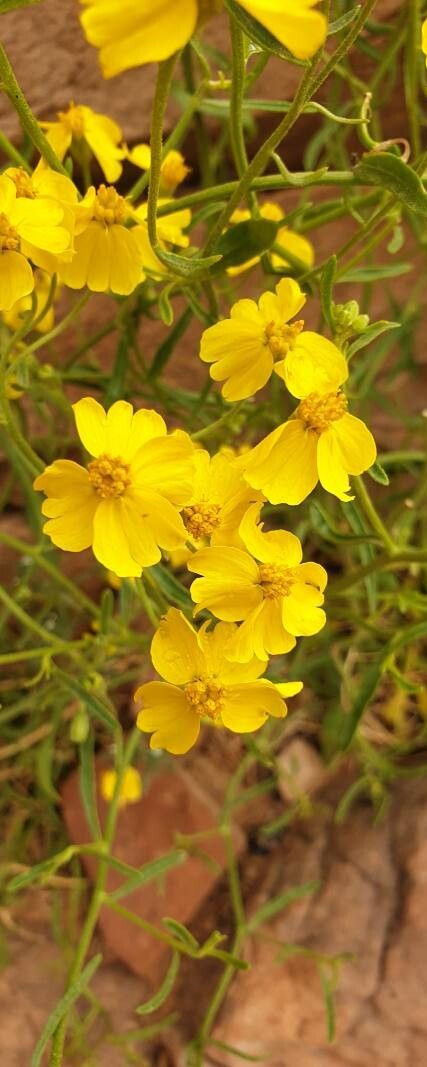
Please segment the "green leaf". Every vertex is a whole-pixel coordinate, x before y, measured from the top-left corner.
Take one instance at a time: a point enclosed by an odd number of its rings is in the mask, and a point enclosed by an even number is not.
[[[355,697],[350,713],[343,715],[342,727],[339,746],[341,750],[347,749],[350,745],[364,712],[370,703],[375,694],[382,677],[385,668],[382,660],[371,665],[365,672],[361,683]]]
[[[320,887],[320,882],[309,882],[285,891],[262,906],[251,919],[249,923],[248,928],[251,932],[257,928],[263,923],[272,918],[289,905],[302,898],[317,891]]]
[[[210,1038],[208,1042],[208,1045],[226,1052],[228,1052],[246,1062],[255,1063],[265,1063],[265,1056],[257,1056],[251,1055],[235,1047],[216,1039]]]
[[[332,306],[333,302],[333,289],[337,266],[337,257],[333,255],[328,259],[321,276],[320,283],[322,307],[323,314],[326,322],[332,333],[334,328],[334,323]]]
[[[171,993],[173,987],[178,974],[180,963],[180,956],[178,952],[174,952],[172,956],[171,962],[167,971],[164,979],[156,994],[146,1002],[140,1005],[135,1009],[136,1013],[142,1015],[149,1014],[161,1007]]]
[[[80,793],[87,822],[91,833],[94,840],[99,840],[102,836],[98,815],[96,800],[96,780],[94,762],[94,742],[93,729],[91,728],[86,738],[79,746],[79,756],[80,760],[79,775],[79,783]]]
[[[158,300],[159,313],[162,321],[168,327],[172,325],[174,320],[174,311],[169,299],[171,290],[173,290],[175,283],[172,283],[164,288],[161,293]]]
[[[318,964],[318,971],[323,993],[325,1004],[328,1043],[333,1043],[335,1036],[335,1007],[334,998],[335,984],[332,978],[326,972],[325,968]]]
[[[282,221],[278,223],[265,219],[254,220],[250,219],[234,225],[222,235],[216,246],[217,251],[221,254],[221,269],[240,265],[268,250],[274,242],[279,228],[284,225]]]
[[[376,461],[367,472],[372,479],[379,484],[384,485],[384,486],[389,485],[389,478],[386,472],[378,461]]]
[[[102,956],[100,953],[93,957],[82,971],[77,980],[72,984],[58,1003],[49,1017],[41,1034],[31,1059],[31,1067],[40,1067],[44,1051],[49,1041],[52,1037],[60,1022],[67,1013],[74,1002],[79,998],[83,991],[89,983],[102,961]]]
[[[250,40],[256,44],[263,51],[269,52],[298,66],[304,66],[307,64],[296,59],[278,40],[278,39],[249,14],[234,0],[224,0],[225,6],[240,27]]]
[[[174,274],[187,279],[206,272],[211,267],[218,263],[221,258],[220,254],[207,257],[189,257],[169,252],[164,251],[159,245],[154,248],[155,253],[162,263],[170,269]]]
[[[161,564],[157,564],[152,567],[146,569],[151,574],[158,587],[165,597],[168,602],[177,606],[186,611],[193,608],[193,605],[189,593],[173,575]]]
[[[106,704],[76,679],[67,674],[59,668],[55,668],[55,672],[61,679],[64,685],[73,695],[78,697],[81,702],[94,717],[100,719],[107,728],[114,733],[118,727],[118,722]]]
[[[12,10],[22,7],[28,7],[41,2],[41,0],[0,0],[0,15]]]
[[[166,917],[162,919],[163,925],[191,952],[196,952],[200,948],[199,943],[187,928],[186,926],[172,918]]]
[[[358,337],[353,341],[348,350],[348,357],[349,359],[358,351],[365,347],[382,334],[393,329],[400,328],[401,324],[400,323],[384,320],[380,320],[367,327],[367,329]]]
[[[371,152],[363,155],[362,159],[354,169],[354,174],[357,181],[363,184],[379,186],[391,193],[409,209],[420,214],[427,215],[427,194],[420,178],[413,169],[398,156],[385,152]]]
[[[360,10],[360,4],[356,4],[354,8],[339,18],[329,23],[328,32],[328,36],[330,36],[338,33],[352,23],[357,16]]]
[[[413,264],[403,262],[397,263],[359,268],[340,274],[338,279],[339,283],[357,283],[372,282],[378,280],[400,277],[413,269]]]
[[[185,851],[174,851],[145,864],[138,870],[135,870],[125,883],[124,883],[113,892],[109,894],[109,898],[115,900],[119,900],[141,886],[163,875],[168,871],[184,862],[187,858]]]
[[[317,501],[314,501],[309,507],[311,521],[314,528],[324,539],[333,543],[366,544],[372,544],[373,539],[372,534],[342,534],[333,524],[325,508]]]

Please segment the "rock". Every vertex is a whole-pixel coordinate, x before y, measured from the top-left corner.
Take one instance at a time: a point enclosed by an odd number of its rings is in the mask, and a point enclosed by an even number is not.
[[[277,759],[278,774],[279,778],[278,783],[279,790],[284,800],[292,803],[302,795],[309,795],[314,793],[327,783],[329,771],[318,752],[303,737],[294,736],[280,753]]]
[[[317,877],[320,882],[320,890],[292,905],[263,928],[261,937],[254,939],[247,950],[252,969],[237,976],[213,1037],[251,1056],[259,1056],[264,1067],[373,1067],[414,1067],[427,1061],[427,1020],[425,1015],[427,932],[425,901],[427,858],[427,784],[410,782],[398,788],[386,818],[374,823],[371,809],[360,807],[352,811],[344,826],[330,825],[326,819],[294,826],[285,835],[275,855],[276,878],[266,874],[267,897]],[[315,958],[294,955],[278,963],[279,947],[296,943],[320,958],[351,954],[340,966],[336,995],[336,1042],[328,1046],[324,1002]],[[242,1059],[232,1053],[221,1053],[221,1067],[239,1067]],[[264,902],[262,888],[255,907]]]
[[[174,848],[177,833],[187,835],[212,831],[216,826],[218,810],[210,801],[209,796],[185,772],[174,765],[174,769],[155,772],[147,784],[141,801],[123,809],[119,815],[114,851],[115,857],[137,868]],[[198,846],[208,857],[207,863],[197,855],[190,855],[185,862],[171,870],[159,880],[154,880],[129,894],[120,903],[150,923],[158,925],[164,916],[171,917],[187,925],[213,889],[226,864],[223,842],[219,834],[198,841]],[[108,946],[129,968],[154,984],[161,978],[169,953],[168,947],[106,907],[101,913],[100,928]],[[66,782],[62,791],[64,818],[71,841],[80,844],[90,840],[79,789],[78,775],[73,773]],[[123,875],[110,868],[106,888],[111,891],[123,883]],[[83,856],[83,862],[90,879],[95,877],[98,861],[92,856]],[[105,819],[106,804],[98,794],[98,807],[101,825]],[[235,849],[239,852],[245,847],[243,833],[237,833],[235,839]],[[103,764],[98,759],[97,782]]]

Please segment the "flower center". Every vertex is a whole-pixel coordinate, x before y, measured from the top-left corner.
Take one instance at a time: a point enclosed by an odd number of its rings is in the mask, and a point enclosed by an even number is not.
[[[273,321],[267,324],[264,331],[265,343],[269,347],[272,354],[275,359],[281,359],[285,357],[294,344],[298,336],[302,331],[304,327],[304,320],[301,319],[290,325],[286,324],[280,325]]]
[[[199,504],[191,505],[184,508],[182,514],[183,521],[188,532],[197,540],[203,537],[210,537],[213,532],[219,524],[220,520],[220,506],[216,504],[201,503]]]
[[[129,467],[121,458],[111,456],[103,454],[89,464],[88,469],[90,483],[98,495],[103,498],[116,497],[122,496],[131,482]]]
[[[84,136],[84,118],[80,107],[73,104],[70,104],[68,111],[58,111],[58,120],[77,138],[80,138]]]
[[[4,213],[0,213],[0,251],[15,251],[19,249],[20,242],[18,232],[9,222],[6,215]]]
[[[301,401],[296,410],[295,416],[305,422],[306,428],[311,429],[320,434],[328,430],[332,422],[336,421],[342,418],[347,409],[347,400],[342,392],[334,393],[331,392],[323,395],[316,393],[311,393]]]
[[[114,187],[101,184],[97,192],[93,216],[97,221],[102,222],[107,226],[118,223],[122,223],[128,214],[128,209],[124,198],[117,193]]]
[[[282,567],[274,564],[267,563],[259,565],[259,581],[264,598],[271,599],[276,599],[286,596],[289,592],[294,580],[293,571],[289,568]]]
[[[202,717],[208,717],[215,721],[218,721],[224,701],[224,689],[211,678],[207,677],[201,677],[187,684],[184,689],[186,698],[192,710]]]
[[[6,175],[15,183],[17,197],[24,197],[30,199],[35,199],[36,196],[30,176],[26,173],[24,169],[19,167],[20,168],[9,168]]]

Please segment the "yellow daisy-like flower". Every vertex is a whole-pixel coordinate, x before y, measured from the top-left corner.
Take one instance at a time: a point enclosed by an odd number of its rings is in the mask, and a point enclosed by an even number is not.
[[[23,247],[24,252],[36,265],[50,274],[55,273],[59,262],[69,262],[73,255],[73,243],[79,209],[77,190],[70,178],[51,170],[42,159],[30,175],[21,167],[10,167],[3,173],[14,183],[17,198],[32,201],[43,202],[47,211],[49,203],[53,210],[58,214],[58,206],[62,211],[61,228],[69,234],[66,243],[63,235],[60,250],[54,252],[29,241]]]
[[[34,273],[34,285],[33,294],[23,297],[7,311],[2,312],[3,320],[11,331],[16,331],[22,326],[24,318],[32,308],[32,297],[35,298],[35,324],[30,328],[41,334],[49,332],[54,324],[55,316],[54,303],[52,302],[43,317],[38,319],[39,315],[46,304],[50,291],[51,279],[46,273],[37,269]],[[55,292],[55,300],[58,295],[58,286]]]
[[[252,396],[268,382],[273,370],[284,379],[289,390],[295,395],[304,395],[294,390],[303,388],[307,374],[316,384],[312,388],[321,389],[327,384],[338,363],[347,377],[346,361],[334,344],[316,333],[304,330],[304,320],[291,321],[305,305],[306,297],[295,280],[283,277],[276,287],[275,293],[265,292],[257,303],[249,299],[241,299],[232,307],[229,319],[225,319],[208,328],[202,335],[200,357],[204,362],[211,363],[210,374],[214,381],[224,382],[222,393],[225,400],[232,402]]]
[[[63,210],[59,204],[47,199],[28,199],[24,197],[18,197],[14,181],[5,175],[0,175],[0,311],[7,311],[20,300],[32,292],[34,287],[34,277],[32,267],[28,261],[30,257],[35,260],[38,252],[62,253],[69,245],[70,239],[68,231],[62,226]]]
[[[146,228],[138,225],[130,228],[125,224],[135,217],[133,210],[124,197],[120,196],[114,187],[102,185],[96,190],[91,186],[79,207],[79,232],[75,239],[75,253],[70,263],[59,264],[58,270],[62,281],[71,288],[80,289],[87,285],[90,290],[98,292],[111,291],[119,295],[128,295],[144,280],[143,263],[146,250]]]
[[[76,105],[72,102],[67,111],[58,111],[57,121],[40,123],[41,128],[47,131],[47,138],[59,158],[63,160],[67,152],[75,146],[78,157],[82,144],[87,145],[98,163],[108,183],[112,183],[118,180],[122,172],[122,161],[127,154],[120,145],[123,139],[122,130],[116,122],[107,116],[96,112],[86,105]]]
[[[295,646],[296,637],[315,634],[324,626],[326,619],[322,606],[324,600],[323,591],[327,582],[327,574],[323,567],[314,563],[302,563],[302,550],[300,541],[294,534],[281,530],[263,534],[263,526],[257,524],[261,505],[255,504],[249,508],[240,525],[239,532],[247,551],[236,548],[205,548],[195,553],[188,564],[189,570],[203,576],[193,581],[190,591],[198,612],[207,608],[218,618],[225,621],[243,621],[230,644],[228,654],[230,659],[245,663],[254,655],[265,660],[270,655],[287,653]]]
[[[237,462],[244,467],[245,478],[250,485],[262,491],[270,503],[300,504],[311,492],[320,480],[322,487],[343,501],[351,501],[349,475],[358,475],[370,468],[375,461],[377,452],[374,438],[365,423],[347,411],[347,400],[340,387],[347,378],[348,370],[341,363],[342,358],[337,361],[334,375],[332,363],[328,360],[324,384],[320,385],[321,366],[313,369],[309,362],[296,369],[288,389],[301,400],[291,418],[272,432],[247,455]]]
[[[150,62],[162,61],[181,49],[190,39],[195,30],[198,16],[197,0],[143,0],[82,0],[85,9],[81,15],[81,22],[88,41],[99,49],[100,64],[104,77],[109,78],[125,70]]]
[[[241,520],[250,504],[261,497],[250,490],[241,473],[227,456],[220,452],[212,457],[205,450],[199,449],[194,452],[195,475],[192,496],[181,514],[189,539],[195,544],[208,542],[217,545],[241,543],[238,532]]]
[[[118,807],[123,808],[129,805],[136,803],[141,799],[143,791],[142,779],[140,774],[136,768],[132,766],[128,766],[123,774],[118,801]],[[106,769],[102,771],[100,778],[100,788],[101,794],[104,800],[111,802],[115,791],[117,779],[117,772],[113,769]]]
[[[166,154],[161,164],[160,181],[160,191],[165,195],[171,195],[175,190],[178,185],[182,183],[191,172],[191,168],[186,165],[184,157],[181,152],[174,150],[170,150]],[[145,143],[141,143],[136,145],[127,152],[127,158],[136,166],[145,171],[151,168],[151,150],[149,145]]]
[[[327,31],[327,21],[324,15],[314,10],[320,0],[238,0],[239,5],[263,26],[297,58],[302,60],[310,58],[321,47],[325,40]]]
[[[261,677],[268,664],[253,657],[244,666],[230,663],[225,654],[237,628],[222,622],[209,632],[205,623],[198,634],[178,609],[170,609],[158,628],[151,645],[151,656],[155,669],[165,681],[154,681],[142,685],[135,694],[135,700],[143,704],[137,719],[137,725],[142,731],[152,733],[149,747],[164,749],[176,755],[184,754],[194,745],[198,738],[202,721],[226,728],[236,733],[247,733],[259,729],[270,716],[281,718],[285,716],[287,709],[283,698],[298,693],[302,688],[302,682],[275,684]]]
[[[314,260],[314,250],[310,241],[303,236],[292,231],[285,225],[278,230],[276,237],[276,243],[280,245],[284,252],[289,251],[289,254],[295,257],[308,267],[312,267]],[[285,219],[285,214],[281,207],[275,203],[267,201],[260,206],[260,216],[270,221],[279,222]],[[256,256],[238,266],[228,268],[227,273],[231,276],[236,276],[246,271],[259,262],[260,257]],[[248,209],[237,209],[231,217],[230,223],[235,225],[252,218]],[[269,253],[272,266],[276,269],[282,269],[289,265],[285,258],[274,252]]]
[[[59,548],[77,553],[91,546],[98,561],[120,577],[140,577],[143,567],[153,566],[161,557],[160,547],[170,551],[185,541],[185,529],[178,509],[186,504],[192,492],[194,446],[186,433],[168,435],[163,418],[153,410],[140,410],[134,414],[132,405],[123,401],[116,402],[107,412],[90,396],[73,405],[78,432],[83,445],[93,458],[87,469],[70,460],[57,460],[35,479],[34,487],[46,493],[47,497],[42,506],[42,512],[48,519],[43,530]]]

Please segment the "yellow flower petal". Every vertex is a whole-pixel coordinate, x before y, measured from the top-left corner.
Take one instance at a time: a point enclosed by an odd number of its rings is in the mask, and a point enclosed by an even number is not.
[[[151,659],[158,674],[168,682],[177,685],[185,685],[194,678],[207,673],[206,661],[195,630],[179,609],[171,608],[161,621],[152,641],[151,648]]]
[[[114,225],[109,228],[109,246],[108,250],[109,262],[109,282],[108,287],[113,292],[119,295],[129,295],[143,281],[144,277],[137,238],[133,230],[126,229],[123,225]]]
[[[45,501],[42,507],[44,514],[56,515],[52,517],[44,524],[43,531],[52,541],[55,545],[65,551],[78,552],[90,547],[92,542],[94,519],[98,503],[94,494],[88,492],[84,495],[71,495],[60,499]]]
[[[120,400],[114,403],[108,410],[106,420],[106,450],[110,455],[119,456],[124,459],[127,458],[127,453],[133,418],[133,406],[127,402]]]
[[[245,470],[244,475],[249,484],[262,491],[268,500],[273,504],[284,503],[291,505],[297,505],[305,499],[318,482],[317,459],[317,449],[318,437],[313,431],[307,430],[301,420],[292,418],[253,449],[245,461]]]
[[[32,292],[34,287],[34,280],[32,268],[26,258],[16,251],[1,251],[0,256],[0,311],[9,311],[15,303]]]
[[[275,364],[274,370],[285,382],[289,391],[293,396],[302,399],[312,392],[323,394],[336,391],[348,377],[348,367],[346,359],[337,347],[330,341],[318,334],[310,331],[303,331],[296,340],[285,359]]]
[[[292,587],[288,596],[284,597],[282,604],[282,616],[284,628],[293,636],[308,636],[319,632],[326,623],[326,614],[319,605],[323,602],[323,595],[311,586],[296,582]]]
[[[107,451],[107,416],[102,406],[93,397],[88,397],[80,400],[73,405],[73,410],[75,418],[78,435],[86,450],[95,458]]]
[[[186,533],[184,525],[177,509],[165,496],[152,491],[148,492],[141,490],[131,490],[125,499],[127,505],[131,500],[134,511],[134,521],[137,514],[139,527],[143,523],[157,544],[167,551],[173,550],[181,546],[186,539]],[[159,559],[160,553],[150,564],[145,562],[144,566],[151,565]]]
[[[121,520],[124,534],[132,558],[141,568],[153,566],[161,560],[161,552],[159,548],[159,540],[153,530],[153,524],[142,503],[134,500],[128,492],[121,500]]]
[[[173,0],[145,0],[143,5],[135,4],[135,0],[91,0],[81,17],[83,28],[90,43],[100,48],[100,60],[104,76],[109,78],[124,70],[150,62],[157,62],[167,58],[186,44],[194,32],[197,18],[197,0],[180,0],[179,5]]]
[[[344,501],[349,499],[350,484],[348,474],[359,474],[370,467],[375,461],[376,455],[376,446],[373,436],[363,422],[355,417],[346,413],[342,419],[335,421],[327,431],[320,436],[318,446],[318,461],[319,477],[322,485],[325,489]]]
[[[198,642],[206,661],[207,674],[218,677],[223,685],[235,684],[257,680],[267,667],[267,659],[261,660],[250,654],[246,662],[232,663],[227,658],[228,649],[232,646],[239,629],[234,623],[226,622],[218,622],[213,629],[207,630],[205,623],[198,634]]]
[[[124,151],[118,147],[118,142],[122,137],[121,128],[108,117],[94,112],[90,108],[83,106],[80,109],[83,114],[84,122],[84,133],[85,139],[98,162],[108,182],[113,183],[117,181],[122,172],[122,165],[121,161],[125,156]]]
[[[187,502],[191,495],[193,480],[193,462],[194,446],[186,433],[154,438],[146,443],[137,453],[132,462],[133,482],[135,489],[148,490],[160,493],[172,503],[180,506]]]
[[[259,322],[247,321],[237,316],[218,323],[207,329],[202,336],[200,354],[202,361],[216,364],[209,369],[213,381],[226,382],[221,391],[225,400],[231,402],[251,396],[266,384],[270,377],[273,369],[273,358],[270,350],[262,339],[262,329]],[[245,300],[246,304],[253,303]]]
[[[302,691],[303,687],[303,682],[299,681],[294,681],[290,682],[275,683],[275,687],[282,697],[291,697],[298,694]]]
[[[273,684],[264,679],[250,683],[230,686],[227,691],[226,702],[221,714],[222,721],[227,728],[237,733],[243,733],[255,731],[265,722],[269,715],[276,717],[284,717],[286,713],[286,707],[280,695]]]
[[[126,450],[123,454],[123,458],[128,461],[131,461],[142,446],[152,439],[165,436],[167,431],[165,422],[161,415],[151,409],[141,409],[134,414],[129,438]]]
[[[277,232],[276,242],[284,252],[288,251],[291,256],[296,258],[307,267],[312,268],[315,258],[313,246],[309,240],[302,235],[291,230],[285,226]],[[274,252],[270,253],[272,265],[275,269],[283,269],[291,264],[284,258]]]
[[[135,694],[135,700],[142,702],[143,708],[139,713],[137,719],[137,727],[144,732],[154,732],[150,740],[150,749],[163,749],[175,755],[181,755],[188,751],[195,743],[198,737],[200,729],[200,717],[191,709],[183,691],[165,682],[158,682],[154,681],[141,686]]]
[[[271,33],[298,59],[308,59],[321,47],[325,40],[327,31],[327,22],[325,16],[318,12],[311,10],[320,0],[238,0],[239,4],[255,19]]]
[[[283,278],[276,287],[276,293],[265,292],[261,297],[259,301],[259,309],[265,323],[273,321],[285,324],[291,319],[295,317],[305,304],[306,300],[306,296],[302,291],[299,285],[294,279],[288,278]]]
[[[47,468],[36,478],[33,484],[35,489],[43,491],[49,496],[58,497],[66,496],[74,493],[85,492],[89,486],[88,472],[81,466],[73,461],[67,460],[57,460]]]
[[[288,531],[280,530],[271,531],[267,533],[263,532],[263,523],[259,523],[260,511],[262,507],[262,502],[251,505],[248,509],[239,527],[239,533],[247,549],[254,557],[262,562],[270,562],[289,567],[293,567],[300,563],[302,556],[302,550],[300,541],[295,535]]]
[[[93,543],[93,551],[95,556],[102,565],[120,577],[137,577],[141,575],[142,567],[135,560],[131,553],[129,542],[125,532],[125,527],[122,498],[109,498],[100,500],[94,518]]]

